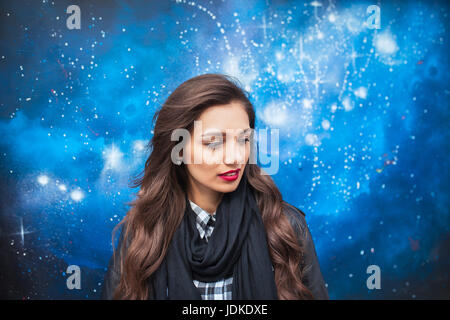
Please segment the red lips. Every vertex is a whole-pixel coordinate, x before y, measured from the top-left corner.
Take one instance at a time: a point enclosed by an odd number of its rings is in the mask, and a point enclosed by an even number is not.
[[[231,170],[221,174],[219,174],[219,177],[227,181],[232,181],[236,180],[239,176],[239,173],[240,169],[235,169],[237,170]],[[228,173],[234,173],[234,175],[224,175]]]
[[[218,175],[222,175],[230,173],[235,173],[233,172],[239,173],[239,170],[241,169],[237,169],[233,170],[230,170],[226,172],[225,172]]]

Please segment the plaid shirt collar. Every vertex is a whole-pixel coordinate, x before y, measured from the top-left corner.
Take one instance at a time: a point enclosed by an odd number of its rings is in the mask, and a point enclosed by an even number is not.
[[[204,210],[196,204],[190,200],[189,200],[192,209],[196,215],[196,225],[202,239],[204,238],[208,242],[209,238],[211,235],[213,231],[216,220],[216,213],[215,211],[212,215]]]

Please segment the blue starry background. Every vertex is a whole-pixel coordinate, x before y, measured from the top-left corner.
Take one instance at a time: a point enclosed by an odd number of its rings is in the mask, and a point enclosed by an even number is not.
[[[148,154],[146,145],[152,135],[151,119],[155,111],[178,85],[191,77],[205,73],[225,73],[237,77],[249,93],[257,111],[257,128],[279,129],[280,144],[279,169],[272,176],[286,200],[304,211],[331,299],[449,299],[449,177],[447,157],[449,150],[449,42],[448,37],[449,7],[445,1],[290,1],[272,0],[250,1],[99,1],[25,0],[1,2],[0,82],[0,188],[0,297],[11,299],[98,299],[111,250],[111,231],[126,213],[138,190],[130,188],[130,180],[141,172]],[[81,272],[81,290],[66,288],[68,265],[79,265]],[[67,6],[78,4],[81,11],[81,29],[67,29]],[[381,273],[381,289],[368,289],[366,285],[369,265],[379,265]],[[380,29],[369,28],[367,7],[374,4],[380,7]]]

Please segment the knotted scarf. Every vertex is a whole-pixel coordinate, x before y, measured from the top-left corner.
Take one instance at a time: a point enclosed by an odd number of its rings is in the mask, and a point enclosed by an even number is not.
[[[205,282],[214,282],[233,275],[232,288],[232,300],[271,300],[278,299],[276,285],[267,243],[267,238],[260,211],[244,172],[237,188],[232,192],[224,193],[216,212],[216,220],[214,229],[208,242],[201,238],[196,226],[196,215],[193,211],[186,194],[186,209],[181,224],[174,234],[166,255],[160,266],[149,279],[149,299],[201,300],[201,294],[193,283],[193,279]]]

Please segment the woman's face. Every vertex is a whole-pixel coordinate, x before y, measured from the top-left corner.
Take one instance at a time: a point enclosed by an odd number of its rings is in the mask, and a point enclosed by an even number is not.
[[[187,169],[190,183],[194,185],[196,192],[206,195],[213,193],[225,193],[234,191],[237,187],[241,179],[250,154],[250,141],[252,130],[249,124],[249,119],[243,105],[239,102],[234,102],[224,105],[211,106],[204,111],[197,120],[196,125],[193,130],[190,141],[186,144],[183,159]],[[235,176],[222,177],[221,174],[231,170],[239,170]]]

